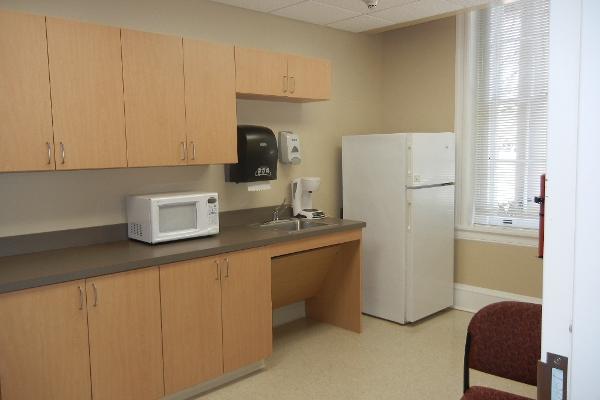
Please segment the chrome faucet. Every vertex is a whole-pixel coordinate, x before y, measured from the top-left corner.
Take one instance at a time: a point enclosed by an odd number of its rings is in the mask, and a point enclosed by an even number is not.
[[[278,221],[280,220],[279,215],[288,205],[286,203],[286,199],[284,198],[281,204],[272,211],[272,219],[270,222]]]

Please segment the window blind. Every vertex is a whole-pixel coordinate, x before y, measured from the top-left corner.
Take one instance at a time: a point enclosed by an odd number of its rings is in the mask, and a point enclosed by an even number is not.
[[[539,176],[545,172],[546,158],[547,106],[549,35],[549,0],[521,0],[491,8],[475,11],[475,79],[473,135],[473,166],[474,170],[473,217],[474,224],[511,226],[523,228],[537,228],[539,208],[532,200],[539,192]]]

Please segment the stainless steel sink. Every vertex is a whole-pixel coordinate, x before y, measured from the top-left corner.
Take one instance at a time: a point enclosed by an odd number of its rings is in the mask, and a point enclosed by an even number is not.
[[[259,228],[280,231],[294,232],[301,231],[307,229],[330,225],[332,224],[321,220],[317,220],[297,219],[293,219],[288,219],[273,221],[258,225]]]

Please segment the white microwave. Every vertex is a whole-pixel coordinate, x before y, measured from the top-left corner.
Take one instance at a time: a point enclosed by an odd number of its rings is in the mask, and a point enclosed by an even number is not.
[[[211,235],[219,233],[219,216],[218,193],[190,192],[188,193],[173,193],[127,196],[127,205],[128,234],[129,238],[149,243],[156,243]]]

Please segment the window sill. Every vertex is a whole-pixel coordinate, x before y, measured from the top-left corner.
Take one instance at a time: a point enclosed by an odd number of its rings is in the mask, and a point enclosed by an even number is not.
[[[455,239],[467,240],[510,245],[530,247],[538,247],[538,230],[511,228],[495,227],[473,226],[455,226]]]

